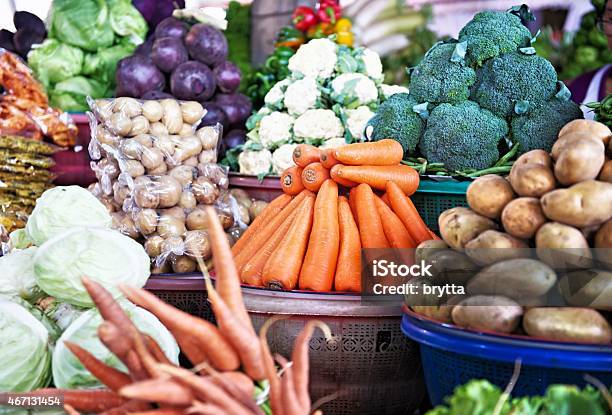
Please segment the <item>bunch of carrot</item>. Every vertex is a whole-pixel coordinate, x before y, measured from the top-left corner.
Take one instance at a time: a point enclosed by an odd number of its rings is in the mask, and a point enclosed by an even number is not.
[[[243,302],[238,275],[226,236],[214,210],[208,207],[209,229],[216,272],[216,289],[205,274],[209,297],[217,322],[217,326],[172,307],[145,290],[126,286],[120,287],[129,300],[155,314],[175,337],[183,353],[194,366],[191,370],[174,365],[168,360],[155,340],[139,331],[108,291],[96,282],[84,278],[83,283],[104,319],[98,330],[99,339],[127,366],[128,373],[121,372],[107,365],[76,344],[65,344],[81,362],[107,388],[98,390],[67,390],[43,389],[25,394],[32,396],[64,395],[65,411],[72,415],[82,412],[112,415],[137,414],[142,415],[217,414],[238,415],[264,415],[271,412],[275,415],[307,415],[311,413],[312,406],[308,390],[309,378],[308,343],[316,327],[322,328],[327,338],[332,335],[323,323],[313,321],[308,324],[296,340],[291,362],[278,355],[272,356],[267,343],[266,332],[273,318],[256,334]],[[255,403],[255,382],[267,380],[270,385],[266,412]]]
[[[394,140],[382,140],[377,142],[351,144],[333,149],[322,150],[306,144],[297,146],[292,157],[297,165],[288,169],[281,175],[281,183],[284,193],[269,204],[232,248],[241,281],[250,285],[289,290],[296,288],[317,291],[348,291],[359,292],[361,288],[361,248],[414,248],[423,241],[438,238],[427,227],[409,197],[416,191],[419,183],[418,173],[412,168],[400,164],[404,149]],[[348,197],[341,194],[349,190]]]

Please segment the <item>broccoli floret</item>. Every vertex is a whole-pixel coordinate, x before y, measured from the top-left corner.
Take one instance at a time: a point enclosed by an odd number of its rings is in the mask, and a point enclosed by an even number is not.
[[[552,98],[556,92],[557,75],[552,64],[544,58],[534,55],[530,55],[519,52],[511,52],[492,59],[486,62],[484,66],[477,71],[477,81],[472,90],[472,100],[476,101],[482,107],[492,111],[495,115],[505,118],[514,115],[517,110],[527,112],[533,110]]]
[[[394,139],[400,143],[407,154],[415,150],[425,127],[425,122],[412,108],[419,103],[409,94],[405,93],[398,93],[393,95],[378,107],[377,113],[368,123],[366,130],[369,139],[376,141],[388,138]]]
[[[499,158],[498,144],[502,138],[508,134],[508,126],[505,120],[497,117],[489,111],[481,108],[477,103],[468,100],[458,104],[442,103],[432,110],[427,121],[427,126],[419,147],[421,151],[429,162],[444,163],[445,167],[452,170],[483,169],[492,166]]]
[[[531,36],[530,31],[521,23],[521,19],[514,14],[508,12],[494,11],[486,11],[476,14],[472,20],[465,25],[459,34],[459,42],[467,41],[467,59],[470,65],[481,66],[486,60],[497,56],[501,54],[517,50],[521,46],[528,46]]]
[[[409,89],[411,94],[420,102],[440,103],[444,102],[453,103],[467,100],[470,94],[469,89],[474,83],[476,79],[475,71],[461,62],[450,61],[458,43],[441,43],[430,49],[425,57],[414,69],[411,74]]]
[[[561,128],[567,123],[578,118],[583,118],[583,114],[579,106],[570,100],[563,100],[554,98],[529,114],[513,117],[511,124],[512,141],[520,143],[520,152],[523,153],[536,149],[543,149],[548,152],[551,150]]]

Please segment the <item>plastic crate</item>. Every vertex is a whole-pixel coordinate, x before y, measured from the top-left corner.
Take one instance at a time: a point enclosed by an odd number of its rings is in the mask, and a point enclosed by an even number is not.
[[[516,359],[521,359],[521,368],[519,378],[512,392],[513,396],[525,396],[542,395],[550,384],[571,384],[582,386],[586,384],[584,377],[587,373],[598,379],[606,385],[612,385],[612,345],[592,345],[554,342],[527,338],[523,336],[509,336],[485,334],[430,320],[408,310],[402,320],[402,330],[404,334],[419,344],[425,379],[431,403],[437,405],[444,403],[444,397],[451,395],[455,388],[473,379],[486,379],[504,390],[513,373]]]
[[[441,213],[448,209],[459,206],[467,206],[466,194],[467,188],[471,182],[467,181],[462,182],[453,180],[439,181],[435,181],[422,178],[416,193],[411,198],[415,206],[423,219],[430,229],[439,234],[438,218]]]

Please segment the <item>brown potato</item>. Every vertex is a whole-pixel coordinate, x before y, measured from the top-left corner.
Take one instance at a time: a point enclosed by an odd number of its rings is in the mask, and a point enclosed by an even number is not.
[[[171,139],[167,136],[159,136],[154,139],[153,145],[162,152],[162,154],[166,157],[172,156],[175,150],[175,145]]]
[[[125,160],[124,163],[125,170],[124,171],[128,173],[131,177],[136,178],[136,177],[144,175],[145,171],[145,169],[143,165],[138,161],[134,160]]]
[[[184,187],[192,183],[197,176],[197,171],[194,167],[184,166],[180,166],[174,167],[171,171],[170,169],[169,175],[175,178],[180,183],[182,187]]]
[[[148,133],[149,129],[149,122],[146,117],[140,115],[132,118],[132,127],[127,136],[136,136],[136,135]]]
[[[552,159],[549,153],[541,149],[536,149],[523,154],[514,162],[513,166],[517,166],[531,164],[539,164],[548,167],[552,169]]]
[[[581,119],[576,119],[565,125],[560,131],[558,136],[560,138],[567,134],[575,132],[583,132],[600,139],[607,145],[612,135],[611,130],[603,123],[591,120]]]
[[[186,223],[187,229],[192,230],[206,230],[208,226],[207,216],[205,211],[201,209],[195,209],[189,213],[186,219]]]
[[[610,159],[605,162],[599,174],[598,180],[601,181],[605,182],[612,183],[612,159]]]
[[[569,188],[555,190],[545,195],[541,199],[541,204],[544,213],[549,219],[579,228],[587,227],[601,224],[612,217],[612,184],[593,180],[590,180],[573,185]]]
[[[415,263],[420,263],[421,261],[429,262],[431,255],[439,251],[449,249],[448,245],[442,240],[429,240],[421,243],[416,247],[415,254]]]
[[[158,224],[157,231],[160,236],[165,239],[174,236],[180,237],[182,235],[186,232],[185,222],[173,216],[167,215],[162,215],[159,219]]]
[[[440,215],[438,220],[440,231],[442,238],[451,248],[458,249],[463,249],[465,244],[486,230],[494,229],[498,228],[497,224],[488,218],[484,217],[465,207],[456,207],[445,211]]]
[[[494,230],[486,230],[472,240],[465,244],[465,254],[477,263],[481,265],[487,265],[510,259],[530,257],[530,253],[527,245],[524,241],[506,233]]]
[[[165,126],[169,134],[177,134],[181,129],[183,124],[183,120],[182,113],[179,103],[174,99],[164,99],[160,101],[160,103],[163,109],[162,122]]]
[[[258,216],[260,215],[263,210],[267,207],[268,203],[264,201],[260,200],[255,200],[253,202],[249,208],[249,213],[252,221]]]
[[[567,134],[557,140],[553,145],[551,152],[551,156],[553,160],[557,160],[561,153],[567,149],[572,147],[578,143],[584,140],[589,140],[593,137],[587,133],[577,131],[572,133]]]
[[[129,197],[131,193],[130,189],[126,186],[122,186],[119,182],[114,182],[113,185],[113,199],[117,204],[122,206],[125,200],[125,199]]]
[[[608,271],[595,269],[590,269],[571,272],[562,277],[559,283],[559,290],[568,305],[580,307],[588,307],[605,310],[612,311],[612,271]]]
[[[108,126],[111,131],[112,132],[120,136],[127,136],[131,130],[133,125],[132,121],[129,117],[122,113],[118,112],[112,114],[108,120]]]
[[[196,262],[188,257],[186,256],[173,256],[169,259],[172,267],[172,270],[176,273],[188,273],[196,271]]]
[[[159,204],[160,198],[159,194],[155,191],[154,187],[147,184],[141,184],[135,186],[133,192],[134,196],[134,200],[137,206],[144,209],[149,208],[153,209],[157,208]]]
[[[117,229],[123,234],[133,239],[138,239],[140,234],[132,218],[128,215],[124,215]]]
[[[207,232],[199,230],[185,232],[185,251],[187,255],[193,258],[201,258],[205,260],[211,257],[212,253],[211,247],[209,239]]]
[[[519,196],[528,197],[539,197],[554,189],[556,185],[554,174],[550,168],[542,164],[531,163],[533,164],[521,164],[513,166],[509,176],[509,180],[514,190]]]
[[[517,328],[523,313],[522,307],[512,300],[508,298],[500,296],[483,296],[479,295],[464,299],[454,306],[452,310],[451,315],[453,322],[459,326],[477,330],[485,330],[506,333],[510,333]]]
[[[158,168],[164,161],[164,156],[162,152],[157,148],[144,148],[140,160],[143,166],[148,170],[152,170]]]
[[[410,306],[415,312],[431,319],[445,323],[452,323],[451,315],[452,307],[444,305],[440,306],[416,306]]]
[[[612,270],[612,219],[610,219],[600,227],[596,234],[594,238],[595,254],[599,260],[603,263],[602,265]]]
[[[162,251],[162,246],[164,239],[158,235],[150,235],[146,240],[144,244],[145,250],[150,257],[154,258],[160,255]]]
[[[541,226],[547,221],[542,210],[539,199],[530,197],[521,197],[510,202],[504,209],[501,216],[501,220],[505,231],[516,238],[525,239],[529,239],[533,237]]]
[[[215,127],[211,126],[206,126],[197,130],[196,135],[200,140],[202,144],[203,150],[216,150],[219,138],[219,131]]]
[[[143,146],[149,148],[153,146],[153,139],[151,135],[147,134],[140,134],[130,139],[134,140],[139,143]]]
[[[129,97],[116,97],[113,102],[113,111],[116,113],[122,113],[128,117],[132,118],[138,116],[142,113],[142,106],[135,98]]]
[[[161,247],[161,252],[164,257],[168,257],[170,255],[183,255],[185,250],[185,245],[182,237],[178,236],[170,236],[163,240]]]
[[[153,176],[163,176],[167,171],[168,167],[166,163],[161,163],[159,166],[153,169],[147,169],[147,174]]]
[[[107,178],[111,180],[115,180],[119,176],[120,170],[118,165],[115,160],[108,157],[104,157],[96,164],[95,174],[99,181],[103,180],[103,178]]]
[[[465,254],[451,249],[442,249],[429,253],[426,263],[431,265],[430,271],[433,277],[426,277],[429,279],[428,283],[443,284],[454,284],[463,285],[476,274],[480,267],[476,264]]]
[[[583,181],[597,178],[605,160],[605,148],[602,142],[598,139],[589,137],[578,142],[568,148],[563,149],[557,159],[554,170],[555,176],[560,183],[567,186],[578,183]]]
[[[142,154],[145,147],[137,141],[133,139],[126,139],[120,141],[119,147],[119,151],[125,156],[131,159],[140,160]]]
[[[248,208],[245,205],[237,203],[237,208],[239,213],[240,221],[245,224],[248,225],[250,224],[250,217]]]
[[[152,136],[158,137],[161,136],[166,136],[170,133],[166,127],[163,123],[159,122],[155,122],[150,125],[149,132]]]
[[[196,199],[200,203],[207,204],[211,204],[215,202],[219,196],[219,191],[216,185],[214,185],[211,181],[204,177],[199,177],[192,183],[192,191]]]
[[[151,270],[151,274],[156,275],[163,274],[167,274],[171,272],[172,270],[169,261],[165,261],[158,266],[153,262]]]
[[[198,158],[195,156],[194,156],[184,160],[183,165],[193,167],[197,167],[198,163]]]
[[[217,210],[217,215],[224,229],[226,230],[231,227],[234,223],[234,219],[232,214],[228,212]]]
[[[142,112],[149,122],[153,123],[161,120],[163,113],[163,109],[159,103],[159,102],[152,100],[148,100],[143,103],[142,108]]]
[[[538,231],[536,235],[536,248],[537,254],[540,259],[556,269],[565,269],[569,267],[573,268],[578,267],[585,268],[593,266],[592,253],[584,236],[580,230],[560,223],[550,222],[543,225]]]
[[[186,214],[184,209],[178,206],[173,207],[165,209],[159,209],[158,213],[161,215],[171,216],[176,218],[182,221],[186,221]]]
[[[199,123],[204,115],[204,109],[200,103],[193,101],[188,101],[186,102],[182,102],[180,105],[182,116],[184,123],[191,124]]]
[[[169,208],[175,206],[179,203],[182,193],[182,187],[178,180],[171,176],[161,176],[156,184],[156,190],[159,195],[159,203],[158,207],[163,208]]]
[[[179,206],[184,209],[191,209],[195,208],[197,204],[197,200],[193,194],[190,190],[183,190],[179,201]]]
[[[472,182],[468,188],[466,193],[467,201],[471,209],[477,213],[489,218],[494,219],[499,218],[503,209],[514,197],[514,193],[509,182],[500,176],[496,175],[485,175]]]
[[[158,216],[156,211],[152,209],[144,209],[136,214],[136,226],[139,231],[144,235],[148,235],[153,233],[156,231],[158,219]]]
[[[112,147],[116,147],[120,142],[120,138],[116,135],[112,133],[107,129],[101,126],[98,126],[95,131],[95,136],[97,140],[100,144],[104,144],[108,145]]]
[[[523,329],[531,336],[556,341],[562,341],[586,343],[609,344],[612,340],[612,331],[607,321],[601,314],[594,310],[586,308],[566,307],[539,307],[528,310],[525,314],[523,321]]]

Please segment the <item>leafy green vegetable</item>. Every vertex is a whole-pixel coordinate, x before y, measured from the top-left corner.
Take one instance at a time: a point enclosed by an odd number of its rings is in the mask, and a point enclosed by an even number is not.
[[[110,8],[109,22],[112,29],[116,35],[121,36],[128,37],[135,46],[145,41],[148,28],[146,21],[136,8],[133,7],[130,0],[107,0]]]
[[[80,112],[87,111],[88,107],[86,100],[87,95],[93,98],[104,98],[107,94],[107,89],[104,84],[92,79],[81,76],[67,79],[61,82],[56,84],[50,95],[50,102],[52,106],[61,108],[67,111]]]
[[[28,300],[33,297],[36,291],[36,284],[32,259],[37,249],[35,246],[24,250],[15,250],[4,256],[0,257],[0,268],[2,271],[2,282],[0,285],[0,294],[9,298],[22,298]]]
[[[250,38],[251,22],[250,24],[251,12],[250,5],[244,5],[237,1],[232,0],[229,3],[226,14],[228,25],[224,33],[228,43],[228,56],[227,60],[237,65],[240,70],[242,75],[241,82],[241,90],[246,89],[248,75],[251,71]]]
[[[126,57],[131,55],[135,48],[134,45],[126,42],[118,44],[109,48],[103,49],[94,54],[89,54],[85,55],[82,73],[114,88],[115,84],[115,72],[118,61]]]
[[[109,16],[110,12],[107,0],[54,0],[52,7],[50,36],[70,45],[75,46],[88,51],[94,52],[102,48],[110,47],[114,41],[114,35],[113,30],[109,22]]]
[[[52,83],[57,83],[74,76],[80,73],[83,65],[84,55],[81,49],[60,42],[54,39],[46,39],[43,43],[31,50],[28,56],[28,63],[36,75],[39,81],[48,89]]]

